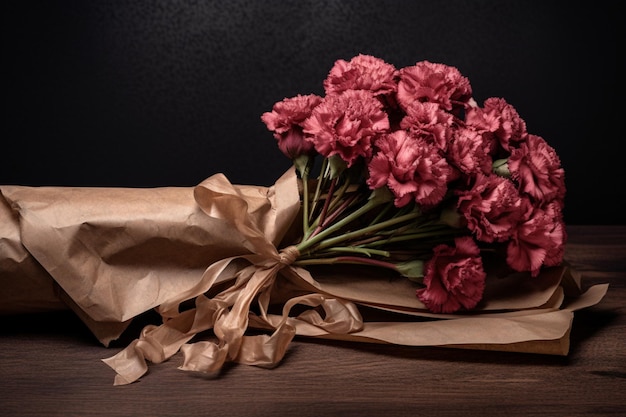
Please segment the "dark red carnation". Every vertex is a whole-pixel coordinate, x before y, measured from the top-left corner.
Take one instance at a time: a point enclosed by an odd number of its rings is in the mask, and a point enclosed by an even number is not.
[[[457,206],[459,211],[466,219],[468,228],[473,232],[478,240],[484,242],[505,241],[511,237],[522,215],[522,200],[514,184],[509,180],[493,174],[487,175],[478,174],[471,190],[460,192]]]
[[[521,118],[514,107],[501,98],[494,97],[485,100],[483,107],[473,107],[466,112],[466,124],[477,130],[492,135],[494,140],[499,144],[502,149],[509,151],[511,147],[511,142],[519,142],[525,139],[527,134],[526,125],[525,121]]]
[[[489,154],[489,143],[486,144],[483,135],[473,129],[465,128],[460,128],[455,131],[448,148],[447,157],[448,161],[464,174],[470,176],[476,175],[480,173],[487,174],[491,171],[492,164],[492,160]]]
[[[515,271],[530,271],[533,276],[538,276],[542,265],[555,266],[562,262],[566,240],[566,233],[560,206],[555,201],[542,208],[533,207],[527,199],[524,207],[527,207],[525,216],[515,229],[507,248],[507,262]]]
[[[534,135],[528,135],[527,140],[521,143],[519,148],[513,150],[508,160],[508,167],[512,177],[519,185],[520,191],[528,195],[537,202],[546,203],[556,199],[560,201],[565,197],[565,188],[564,171],[561,165],[560,160],[555,150],[541,137]]]
[[[439,245],[434,248],[434,256],[426,263],[424,281],[426,287],[416,291],[416,295],[426,306],[431,311],[437,313],[453,313],[463,308],[469,310],[475,307],[482,298],[485,286],[486,275],[478,247],[471,237],[460,237],[455,239],[455,246]]]

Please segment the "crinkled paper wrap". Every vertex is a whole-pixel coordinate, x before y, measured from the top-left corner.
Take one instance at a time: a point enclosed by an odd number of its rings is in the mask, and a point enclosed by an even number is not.
[[[120,336],[132,318],[159,305],[194,286],[207,267],[217,260],[249,252],[245,238],[225,222],[206,216],[194,201],[194,187],[134,188],[42,187],[0,186],[0,314],[6,314],[50,311],[70,307],[82,318],[105,346]],[[272,240],[284,234],[298,208],[292,194],[273,191],[281,188],[281,180],[273,188],[244,186],[237,187],[237,191],[247,203],[251,218],[263,225],[262,230]],[[284,194],[289,200],[277,201]]]
[[[292,168],[271,187],[232,185],[222,173],[211,177],[195,187],[133,188],[89,188],[0,186],[0,313],[4,314],[72,308],[105,346],[119,337],[134,317],[153,308],[162,313],[163,325],[147,327],[133,344],[105,362],[117,371],[116,384],[131,383],[146,372],[146,362],[161,362],[182,349],[186,361],[182,369],[212,372],[228,361],[273,367],[280,359],[294,335],[415,346],[440,346],[567,355],[574,311],[600,302],[609,285],[596,285],[582,292],[580,278],[566,266],[547,269],[534,279],[520,273],[502,278],[488,277],[484,300],[476,310],[466,314],[430,314],[415,295],[415,283],[386,273],[360,268],[318,268],[307,270],[291,264],[297,255],[287,244],[297,225],[300,207],[296,175]],[[193,342],[194,335],[212,328],[219,342]],[[365,320],[360,312],[365,307],[381,312],[386,321]],[[267,331],[272,335],[246,336],[248,327]],[[311,307],[296,315],[291,313],[296,305]],[[195,301],[194,308],[181,308],[189,300]]]

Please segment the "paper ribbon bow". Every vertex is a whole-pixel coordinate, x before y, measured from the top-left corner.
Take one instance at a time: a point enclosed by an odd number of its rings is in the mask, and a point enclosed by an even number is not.
[[[363,321],[357,307],[351,302],[315,292],[317,285],[306,270],[292,265],[300,253],[293,245],[279,251],[262,231],[255,214],[241,194],[222,174],[207,179],[195,188],[194,195],[197,203],[207,215],[228,222],[245,238],[244,246],[252,253],[220,260],[208,267],[196,285],[175,298],[160,305],[157,310],[163,318],[163,324],[146,326],[142,331],[140,337],[119,353],[103,361],[117,372],[114,385],[122,385],[134,382],[147,372],[147,362],[162,363],[180,350],[184,353],[184,362],[180,369],[209,373],[218,372],[227,361],[272,368],[280,362],[296,332],[297,323],[314,326],[329,333],[346,334],[362,329]],[[284,302],[282,316],[268,315],[272,293],[281,293],[280,286],[291,287],[292,291],[281,292],[293,295]],[[255,327],[274,329],[272,334],[246,335],[254,299],[258,304],[259,314],[254,317]],[[195,335],[212,328],[217,341],[203,341],[187,344]],[[226,289],[211,298],[204,295],[218,283],[233,282]],[[313,307],[295,317],[288,316],[293,307],[299,304]],[[291,182],[291,189],[297,191],[294,171],[290,170],[281,180]],[[179,311],[181,304],[195,298],[195,308]],[[320,306],[324,311],[323,317],[315,308]],[[276,222],[288,220],[276,215]],[[274,195],[280,199],[279,191]],[[274,236],[277,241],[282,236]],[[293,291],[294,286],[301,291]]]

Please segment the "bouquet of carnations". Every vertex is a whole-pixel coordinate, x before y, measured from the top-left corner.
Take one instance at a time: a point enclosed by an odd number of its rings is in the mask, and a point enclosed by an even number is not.
[[[184,356],[183,370],[214,373],[229,361],[267,367],[277,366],[295,335],[353,341],[567,354],[573,311],[598,303],[608,288],[596,285],[583,293],[579,277],[563,263],[566,235],[563,214],[565,190],[564,172],[556,151],[541,137],[530,133],[514,107],[501,98],[489,98],[480,106],[473,98],[469,80],[452,66],[424,61],[399,69],[374,56],[358,55],[349,61],[337,60],[323,83],[325,95],[298,95],[278,102],[260,117],[293,165],[272,187],[234,186],[220,173],[193,187],[193,208],[178,190],[144,190],[133,194],[139,210],[129,209],[129,190],[111,190],[104,199],[100,192],[82,190],[70,198],[84,223],[72,220],[42,231],[31,225],[55,222],[69,211],[65,206],[53,215],[36,213],[55,204],[42,204],[46,191],[39,192],[38,203],[29,203],[23,188],[0,189],[24,218],[22,229],[29,250],[52,274],[77,312],[81,312],[95,333],[100,323],[128,322],[134,315],[155,307],[164,323],[145,327],[137,340],[105,362],[117,372],[115,385],[137,381],[147,370],[147,362],[163,362],[181,350]],[[123,227],[129,229],[118,244],[98,227],[119,231],[115,221],[102,221],[104,207],[118,207]],[[50,261],[59,245],[38,243],[56,240],[63,230],[73,230],[66,249],[59,249],[58,259],[78,251],[77,261]],[[127,282],[109,266],[126,266],[143,257],[151,261],[129,271]],[[95,275],[93,287],[69,278]],[[177,213],[179,222],[166,223],[163,213]],[[91,263],[94,253],[103,255]]]
[[[448,313],[475,308],[482,298],[486,274],[485,258],[502,258],[507,268],[536,277],[543,266],[556,266],[562,262],[566,237],[562,211],[565,192],[564,173],[555,150],[541,137],[527,132],[525,123],[513,106],[501,98],[489,98],[480,106],[473,100],[470,82],[455,67],[424,61],[399,70],[375,56],[359,55],[348,61],[338,60],[324,82],[326,96],[302,95],[280,101],[262,118],[275,137],[282,152],[293,160],[302,179],[303,236],[295,246],[298,252],[296,266],[345,263],[364,264],[390,269],[421,284],[416,294],[430,311]],[[309,185],[310,171],[316,158],[322,158],[321,171],[311,192]]]

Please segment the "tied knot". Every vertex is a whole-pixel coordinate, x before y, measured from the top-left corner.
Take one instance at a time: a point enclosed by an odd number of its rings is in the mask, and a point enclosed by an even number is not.
[[[283,265],[287,266],[292,264],[299,257],[300,253],[296,246],[288,246],[280,251],[279,255],[281,260],[279,262]]]

